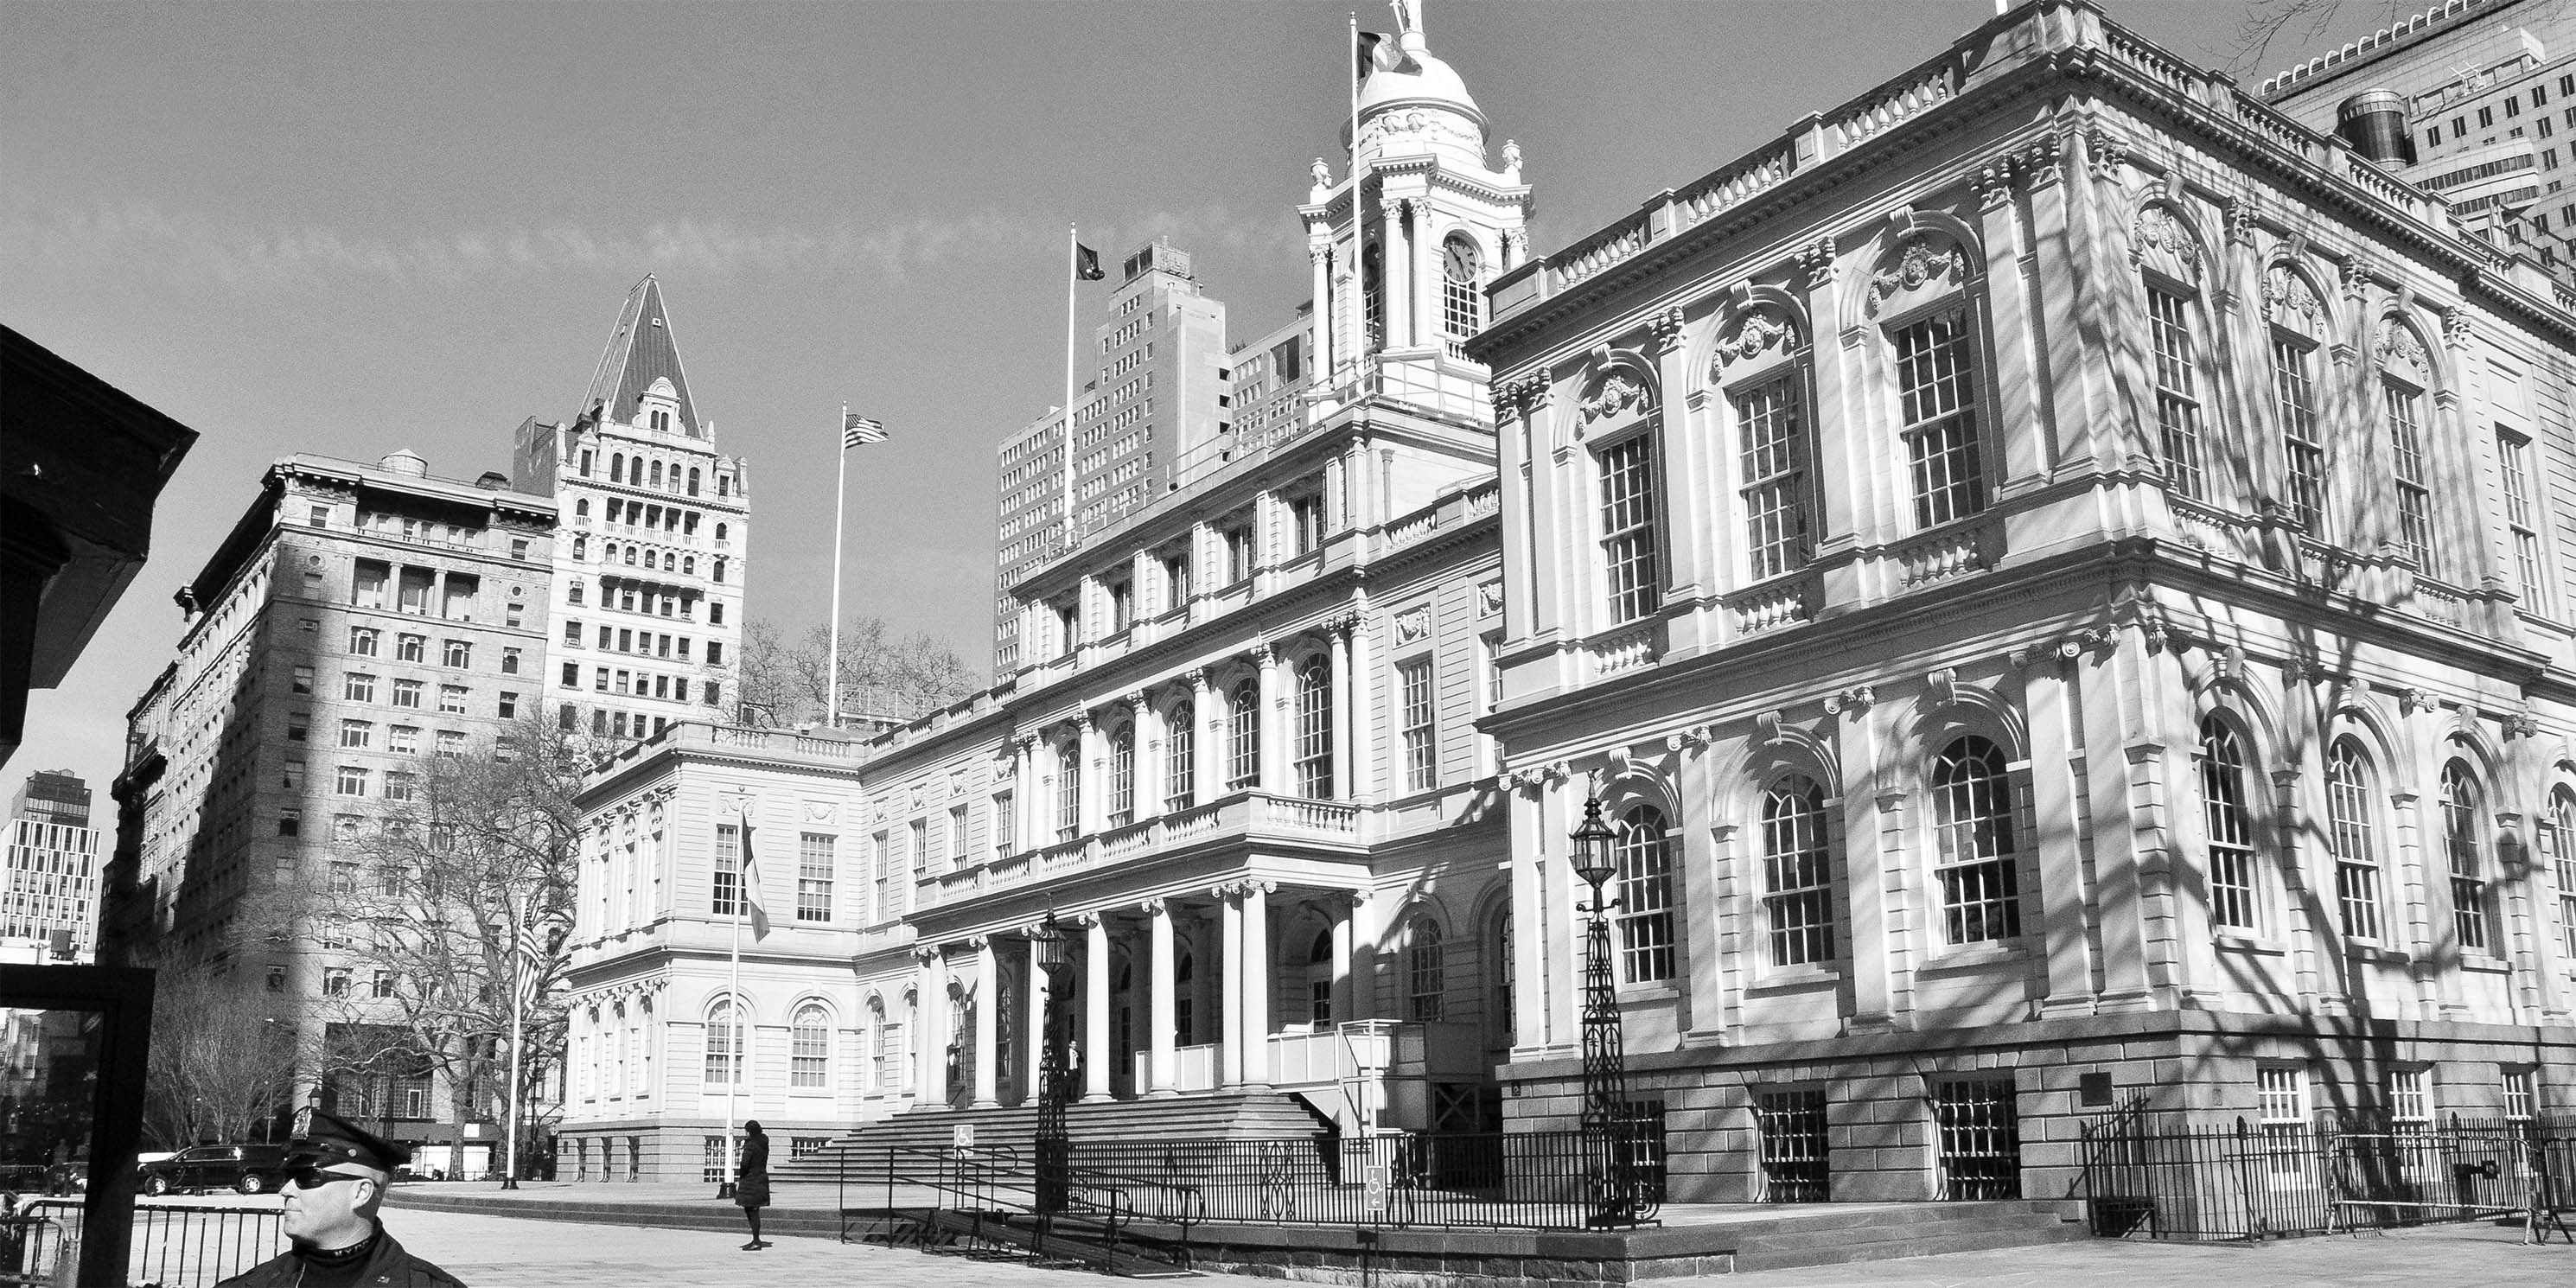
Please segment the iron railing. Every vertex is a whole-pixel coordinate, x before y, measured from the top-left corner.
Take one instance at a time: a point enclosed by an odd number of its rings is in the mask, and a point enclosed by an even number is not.
[[[2082,1128],[2083,1188],[2096,1235],[2174,1240],[2248,1240],[2429,1223],[2576,1206],[2576,1123],[2496,1119],[2393,1120],[2376,1115],[2336,1115],[2309,1123],[2208,1123],[2179,1115],[2131,1111],[2099,1118]]]
[[[1664,1190],[1661,1141],[1645,1139],[1653,1125],[1638,1123],[1616,1133],[1616,1142],[1578,1131],[1410,1134],[1136,1142],[1077,1141],[1072,1149],[1077,1166],[1186,1182],[1200,1194],[1209,1221],[1257,1224],[1323,1224],[1360,1226],[1583,1229],[1598,1217],[1597,1188],[1614,1152],[1633,1174],[1646,1203],[1660,1203]]]
[[[285,1251],[281,1209],[272,1207],[214,1206],[137,1203],[134,1209],[127,1281],[141,1288],[203,1288],[244,1271]],[[0,1228],[0,1283],[54,1283],[61,1257],[76,1256],[83,1209],[80,1200],[34,1200]]]

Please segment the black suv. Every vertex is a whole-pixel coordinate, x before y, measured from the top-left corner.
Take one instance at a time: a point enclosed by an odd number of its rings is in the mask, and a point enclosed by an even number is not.
[[[288,1171],[286,1146],[272,1144],[243,1144],[235,1145],[201,1145],[185,1149],[173,1156],[140,1166],[140,1186],[145,1193],[158,1196],[175,1190],[186,1191],[227,1188],[249,1196],[280,1188]]]

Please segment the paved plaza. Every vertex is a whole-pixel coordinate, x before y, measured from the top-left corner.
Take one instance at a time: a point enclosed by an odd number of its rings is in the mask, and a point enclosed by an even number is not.
[[[2356,1238],[2318,1238],[2249,1246],[2087,1242],[1690,1280],[1658,1280],[1658,1284],[1712,1288],[1839,1288],[1851,1285],[1921,1288],[1979,1285],[1988,1288],[2179,1288],[2207,1284],[2238,1288],[2359,1288],[2472,1285],[2482,1288],[2565,1288],[2576,1283],[2576,1247],[2516,1247],[2514,1230],[2462,1224]],[[388,1224],[406,1244],[478,1288],[606,1288],[610,1285],[665,1284],[729,1288],[775,1288],[785,1285],[882,1284],[919,1288],[1104,1283],[1103,1277],[1078,1270],[1033,1269],[1021,1263],[789,1237],[758,1253],[740,1251],[743,1233],[585,1224],[418,1210],[389,1211]],[[1216,1286],[1253,1284],[1250,1278],[1211,1275],[1195,1282]]]

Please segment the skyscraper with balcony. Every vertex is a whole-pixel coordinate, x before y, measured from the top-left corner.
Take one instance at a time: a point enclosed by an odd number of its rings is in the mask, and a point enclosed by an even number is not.
[[[553,616],[556,624],[541,693],[546,708],[563,729],[606,738],[641,740],[677,721],[733,715],[748,559],[748,484],[743,461],[721,454],[691,392],[657,278],[647,276],[630,290],[577,416],[566,425],[529,419],[515,433],[513,486],[554,499],[564,538],[554,545]]]

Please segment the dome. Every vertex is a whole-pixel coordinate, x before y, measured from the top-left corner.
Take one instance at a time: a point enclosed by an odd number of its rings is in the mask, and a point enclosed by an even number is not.
[[[1409,51],[1419,70],[1411,71],[1381,69],[1373,71],[1361,85],[1359,108],[1363,120],[1383,108],[1428,106],[1450,108],[1472,118],[1480,133],[1487,122],[1464,85],[1462,78],[1444,61],[1423,51]]]

